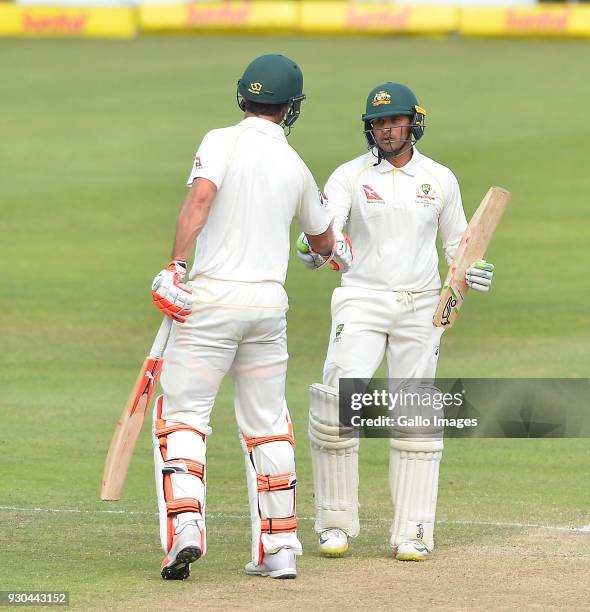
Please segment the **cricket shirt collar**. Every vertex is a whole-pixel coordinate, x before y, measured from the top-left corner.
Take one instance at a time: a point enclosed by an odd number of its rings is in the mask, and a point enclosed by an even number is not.
[[[380,173],[387,173],[393,171],[393,170],[404,173],[412,177],[415,177],[424,156],[414,147],[412,158],[406,165],[401,168],[396,168],[385,159],[382,159],[377,168]]]
[[[258,117],[247,117],[241,121],[238,125],[252,128],[258,131],[280,140],[287,141],[282,126],[269,120]]]

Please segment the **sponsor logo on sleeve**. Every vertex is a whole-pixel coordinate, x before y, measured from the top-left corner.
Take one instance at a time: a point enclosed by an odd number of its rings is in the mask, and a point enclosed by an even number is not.
[[[195,159],[195,169],[200,169],[203,167],[202,164],[200,156],[196,156]]]

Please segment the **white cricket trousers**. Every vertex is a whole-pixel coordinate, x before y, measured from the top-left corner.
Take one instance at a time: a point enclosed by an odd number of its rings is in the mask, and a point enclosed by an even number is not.
[[[332,298],[332,325],[324,371],[323,383],[338,388],[339,378],[371,378],[386,355],[389,378],[409,378],[413,377],[434,378],[438,359],[440,332],[431,322],[439,297],[438,290],[417,293],[405,292],[389,292],[351,287],[339,287],[334,290]]]
[[[264,554],[286,547],[301,555],[301,546],[296,533],[295,487],[296,483],[293,432],[285,397],[285,383],[288,358],[286,332],[287,295],[282,285],[273,282],[257,283],[222,281],[200,276],[188,283],[196,297],[193,313],[184,324],[175,324],[175,339],[165,352],[161,379],[163,398],[156,407],[154,426],[154,450],[162,545],[166,553],[170,550],[175,529],[186,520],[195,519],[201,530],[203,554],[205,551],[205,440],[211,433],[210,416],[220,384],[226,373],[230,372],[234,383],[234,405],[240,441],[244,453],[252,526],[252,561],[260,563]]]

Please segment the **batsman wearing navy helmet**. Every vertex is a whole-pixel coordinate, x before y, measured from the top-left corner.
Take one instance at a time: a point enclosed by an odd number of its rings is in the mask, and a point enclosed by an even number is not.
[[[457,180],[450,169],[421,154],[415,146],[425,133],[426,112],[407,85],[389,82],[376,86],[368,95],[362,120],[369,152],[339,166],[330,176],[324,192],[328,210],[339,230],[346,227],[355,249],[354,265],[342,275],[342,285],[334,291],[331,304],[332,324],[322,382],[311,387],[309,427],[313,467],[316,511],[315,531],[320,534],[319,547],[323,556],[342,556],[348,549],[348,539],[359,535],[358,502],[358,437],[339,436],[338,389],[340,378],[371,378],[385,356],[390,379],[434,379],[441,337],[432,322],[441,287],[435,238],[440,236],[446,260],[450,263],[467,225]],[[433,550],[439,467],[443,448],[442,431],[410,431],[394,430],[390,443],[390,487],[395,510],[390,541],[395,559],[421,561]],[[489,291],[493,267],[485,262],[475,262],[467,269],[467,283],[476,290]],[[308,254],[298,253],[305,266],[312,267]]]
[[[161,540],[165,555],[160,571],[163,579],[186,579],[193,563],[206,553],[206,439],[211,435],[210,416],[222,378],[230,371],[234,384],[235,410],[245,462],[252,528],[252,556],[245,573],[276,578],[296,578],[296,556],[302,553],[297,531],[295,495],[296,483],[293,430],[285,398],[285,382],[287,363],[286,325],[287,297],[284,286],[289,256],[289,228],[295,217],[321,263],[347,271],[352,259],[351,248],[339,229],[332,229],[331,217],[321,203],[317,185],[309,169],[287,142],[284,129],[290,130],[299,116],[303,93],[303,76],[298,64],[281,55],[266,55],[253,60],[237,83],[238,104],[246,116],[236,125],[207,132],[199,146],[186,184],[190,189],[179,214],[171,263],[155,277],[151,293],[156,306],[174,321],[173,332],[165,353],[161,379],[163,394],[156,401],[153,436]],[[187,260],[196,239],[195,259],[186,282]]]

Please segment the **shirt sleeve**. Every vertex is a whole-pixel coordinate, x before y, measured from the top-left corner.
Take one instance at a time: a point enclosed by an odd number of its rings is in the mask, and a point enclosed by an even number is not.
[[[450,176],[447,182],[447,187],[442,210],[439,219],[439,228],[445,259],[449,265],[452,261],[456,251],[467,226],[467,222],[462,203],[462,199],[458,182],[454,174],[449,171]]]
[[[347,223],[352,204],[352,188],[349,180],[342,168],[342,166],[334,171],[327,181],[324,191],[324,196],[328,212],[330,213],[334,220],[334,228],[342,230]]]
[[[192,186],[194,179],[199,177],[208,179],[216,185],[217,189],[221,187],[226,171],[228,156],[228,148],[219,131],[211,131],[205,135],[197,151],[187,182],[187,186]]]
[[[301,198],[297,213],[297,219],[302,231],[307,234],[312,235],[317,235],[321,234],[327,230],[331,222],[332,217],[326,209],[316,182],[308,168],[302,163],[304,172],[303,174],[304,182]]]

